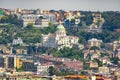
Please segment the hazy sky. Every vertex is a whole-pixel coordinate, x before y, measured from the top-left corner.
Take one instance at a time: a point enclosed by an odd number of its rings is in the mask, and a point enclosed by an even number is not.
[[[60,10],[58,9],[67,10],[84,10],[99,11],[120,11],[120,0],[0,0],[0,8],[9,8],[7,9],[13,8],[11,9],[18,8],[33,9],[38,9],[36,8],[43,9],[49,9],[47,10],[51,9]]]

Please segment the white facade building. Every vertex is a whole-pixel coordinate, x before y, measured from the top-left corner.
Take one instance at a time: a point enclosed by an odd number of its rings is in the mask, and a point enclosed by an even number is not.
[[[58,25],[56,33],[54,34],[48,33],[50,34],[46,35],[42,34],[42,40],[41,40],[43,48],[44,47],[53,48],[57,49],[61,49],[65,47],[67,47],[72,48],[74,44],[78,44],[78,42],[79,38],[75,36],[68,36],[66,35],[66,31],[63,25],[61,24],[59,25]]]
[[[49,67],[54,67],[54,65],[50,64],[52,65],[48,64],[49,65],[46,64],[44,65],[38,65],[37,68],[37,73],[42,73],[46,72],[47,74]]]
[[[19,45],[23,44],[23,42],[21,38],[19,36],[17,39],[13,39],[13,40],[12,44],[14,45],[21,44]]]
[[[56,16],[53,14],[48,14],[44,16],[50,21],[48,22],[56,23]]]
[[[49,25],[49,20],[47,19],[37,19],[39,20],[35,20],[35,25],[33,26],[38,27],[36,26],[40,27],[48,27]],[[42,26],[40,26],[40,25],[41,25]]]
[[[55,23],[56,22],[56,18],[55,15],[51,14],[43,15],[45,14],[41,15],[27,14],[23,15],[22,14],[19,18],[19,20],[22,20],[23,27],[25,27],[29,24],[27,23],[32,23],[36,26],[44,27],[48,27],[49,23],[50,22]]]
[[[102,40],[99,40],[95,38],[91,38],[93,39],[88,40],[88,44],[91,48],[93,46],[100,47],[100,46],[102,42]]]
[[[27,23],[31,23],[35,24],[36,19],[37,20],[42,16],[44,15],[37,15],[31,14],[27,14],[25,15],[21,15],[19,19],[22,20],[23,27],[25,27],[29,24]]]

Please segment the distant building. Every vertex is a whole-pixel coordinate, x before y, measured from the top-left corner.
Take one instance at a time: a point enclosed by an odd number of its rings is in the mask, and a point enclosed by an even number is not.
[[[74,60],[76,59],[69,61],[63,61],[63,64],[65,64],[65,67],[72,70],[73,69],[75,71],[79,71],[83,69],[83,62],[79,60]]]
[[[18,18],[21,20],[22,20],[23,27],[25,27],[29,24],[27,23],[31,23],[35,24],[35,21],[39,19],[41,17],[43,17],[43,15],[39,15],[29,14],[24,14],[26,15],[22,15]]]
[[[103,40],[99,40],[95,38],[91,38],[93,39],[88,40],[88,46],[91,47],[95,46],[100,48],[102,41]]]
[[[81,44],[77,43],[79,44],[74,44],[73,47],[80,50],[84,49],[84,45],[82,44]]]
[[[94,13],[92,14],[93,16],[93,22],[96,23],[99,21],[100,22],[104,22],[104,18],[101,17],[103,16],[99,13]]]
[[[27,23],[33,23],[33,25],[39,27],[37,26],[42,27],[48,27],[50,21],[51,22],[54,24],[56,23],[56,16],[53,14],[42,14],[44,15],[36,14],[23,14],[25,15],[21,15],[19,18],[19,20],[21,20],[24,28],[25,27],[29,24]]]
[[[22,60],[21,62],[20,57],[16,56],[14,58],[14,67],[18,69],[22,67]]]
[[[21,62],[19,57],[12,55],[5,55],[7,56],[1,55],[0,58],[0,67],[8,69],[21,68],[22,66],[22,62]]]
[[[39,65],[37,67],[37,73],[42,75],[43,74],[48,74],[48,71],[49,67],[54,67],[54,65],[52,64],[47,63]]]
[[[66,18],[67,19],[71,20],[71,19],[76,17],[77,18],[82,16],[81,13],[82,12],[76,11],[70,11],[68,12],[67,12],[64,14]]]
[[[22,66],[24,70],[25,71],[29,71],[36,72],[37,71],[37,67],[38,66],[34,65],[34,61],[32,60],[22,60]]]
[[[6,67],[5,68],[15,69],[14,68],[14,59],[15,61],[14,56],[7,56],[5,59]]]
[[[30,80],[45,80],[43,79],[36,79],[31,77],[34,75],[33,72],[20,72],[10,71],[12,72],[8,71],[10,72],[6,72],[2,73],[5,75],[3,77],[2,75],[0,79],[3,80],[28,80],[28,77],[30,77]]]
[[[113,42],[113,51],[117,50],[117,48],[120,48],[120,40],[117,40]]]
[[[117,50],[117,55],[120,60],[120,48],[118,49]]]
[[[98,67],[98,63],[96,62],[89,61],[91,62],[86,62],[86,64],[89,68],[94,69],[92,68],[96,69],[95,68],[97,69]]]
[[[72,48],[74,44],[78,44],[78,42],[79,38],[75,36],[68,36],[66,35],[66,31],[63,25],[61,24],[59,25],[58,25],[56,33],[54,34],[48,33],[50,34],[46,35],[42,34],[41,43],[42,41],[42,46],[45,47],[59,49],[66,47]]]
[[[113,43],[105,43],[105,49],[109,50],[113,50]]]
[[[3,45],[1,45],[0,48],[0,52],[3,54],[12,54],[12,47],[7,47]]]
[[[108,63],[106,64],[110,63],[110,61],[109,57],[105,57],[107,56],[100,58],[100,62],[101,60],[103,64],[105,64]]]
[[[49,25],[49,21],[46,17],[46,19],[44,18],[42,19],[35,20],[35,25],[33,26],[38,27],[43,27],[41,26],[45,27],[48,27]]]
[[[5,63],[5,60],[3,56],[0,56],[0,67],[4,68],[5,66],[4,61]]]
[[[19,37],[17,39],[13,39],[13,40],[12,44],[15,45],[19,44],[22,45],[23,43],[22,39]]]
[[[17,8],[17,10],[16,8],[14,12],[16,13],[25,14],[34,14],[35,12],[35,10],[31,9],[23,9]]]
[[[99,67],[99,73],[100,73],[104,75],[110,74],[109,73],[109,69],[110,68],[106,67],[102,66],[104,67]]]
[[[53,14],[48,14],[44,16],[48,19],[49,22],[56,23],[56,16]]]
[[[104,18],[101,17],[103,16],[99,13],[94,13],[92,14],[93,18],[93,23],[88,27],[91,29],[90,32],[101,32],[103,30],[101,28],[104,22],[105,22]]]

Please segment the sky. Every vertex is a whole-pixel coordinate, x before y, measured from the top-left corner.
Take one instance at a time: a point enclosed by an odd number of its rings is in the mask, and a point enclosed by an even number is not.
[[[66,10],[76,10],[91,11],[120,11],[120,0],[0,0],[0,8],[15,9],[15,8],[30,9],[35,9],[50,10],[52,9],[57,10],[61,10],[59,9]]]

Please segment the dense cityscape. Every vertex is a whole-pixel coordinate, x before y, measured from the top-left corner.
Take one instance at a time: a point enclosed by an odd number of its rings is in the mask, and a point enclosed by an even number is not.
[[[95,11],[79,11],[75,10],[71,11],[59,10],[52,10],[30,9],[20,9],[22,8],[12,9],[0,8],[0,80],[120,80],[120,11],[107,11],[103,12]]]

